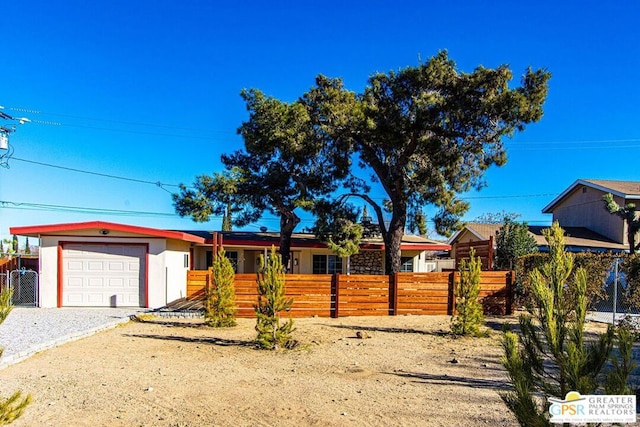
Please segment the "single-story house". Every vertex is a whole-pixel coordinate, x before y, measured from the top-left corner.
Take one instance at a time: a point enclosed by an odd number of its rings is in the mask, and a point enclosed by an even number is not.
[[[322,274],[347,273],[347,260],[337,256],[321,241],[312,233],[294,233],[292,237],[290,263],[286,272],[296,274]],[[259,256],[266,253],[272,245],[279,246],[279,233],[275,232],[220,232],[227,257],[233,261],[237,273],[255,273],[259,262]],[[402,271],[411,272],[419,272],[442,271],[442,268],[449,268],[447,261],[440,259],[444,251],[450,251],[450,245],[419,236],[405,235],[402,240],[401,251]],[[362,239],[359,253],[349,257],[349,274],[384,274],[384,243],[381,237]],[[192,253],[192,269],[203,270],[211,266],[213,237],[211,232],[195,231],[185,232],[205,238],[205,245],[194,245]]]
[[[570,252],[583,252],[587,251],[596,252],[604,252],[609,251],[616,252],[620,252],[626,249],[625,245],[601,235],[585,227],[572,227],[562,227],[565,231],[565,249]],[[460,230],[450,238],[449,243],[452,247],[452,254],[455,254],[456,244],[463,243],[481,241],[486,241],[493,237],[494,247],[496,243],[496,234],[503,224],[481,223],[467,223],[467,224]],[[535,239],[539,251],[548,251],[548,246],[542,231],[550,226],[528,226],[528,232]]]
[[[186,278],[188,269],[205,270],[211,265],[213,249],[213,233],[206,231],[186,231],[166,230],[99,221],[74,223],[12,227],[9,233],[40,239],[38,302],[39,307],[135,307],[158,308],[170,302],[186,296]],[[336,256],[312,234],[295,233],[292,240],[289,273],[314,274],[346,273],[346,260]],[[264,254],[272,245],[279,246],[279,233],[221,232],[222,242],[227,255],[233,262],[238,273],[255,273],[260,253]],[[416,236],[404,236],[402,246],[402,271],[424,272],[441,270],[450,266],[438,258],[443,252],[450,250],[450,245]],[[384,245],[380,237],[363,240],[360,253],[350,257],[350,274],[384,274]]]

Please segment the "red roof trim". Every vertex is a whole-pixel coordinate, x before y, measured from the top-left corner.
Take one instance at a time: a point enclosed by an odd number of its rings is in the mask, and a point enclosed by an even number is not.
[[[14,227],[10,227],[10,234],[38,236],[69,231],[76,231],[94,229],[100,229],[139,234],[156,237],[179,240],[195,243],[205,243],[205,239],[201,237],[186,233],[175,231],[163,230],[152,228],[100,221],[92,221],[90,222],[69,223],[45,225]]]
[[[235,240],[229,239],[227,240],[223,240],[223,246],[244,246],[265,247],[269,247],[272,245],[279,246],[279,241],[246,240]],[[451,250],[451,245],[445,244],[426,244],[412,243],[401,243],[401,250],[431,250],[435,251],[446,250]],[[327,245],[323,243],[307,242],[301,242],[291,241],[291,248],[322,248],[326,249]],[[359,245],[361,249],[370,250],[384,250],[385,246],[381,243],[367,243]],[[212,239],[207,239],[205,244],[212,244]]]
[[[279,240],[270,241],[258,240],[245,240],[223,239],[223,246],[246,246],[271,247],[272,245],[279,246]],[[291,248],[298,248],[302,247],[309,248],[327,248],[326,244],[318,242],[301,242],[291,241]],[[206,239],[206,244],[213,244],[213,239]]]

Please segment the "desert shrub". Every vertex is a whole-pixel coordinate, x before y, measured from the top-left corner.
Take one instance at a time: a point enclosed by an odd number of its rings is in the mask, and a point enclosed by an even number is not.
[[[293,348],[296,342],[291,338],[291,334],[294,330],[292,318],[281,324],[281,312],[289,312],[294,300],[285,296],[285,274],[281,256],[272,245],[270,256],[265,261],[264,256],[260,255],[260,270],[257,277],[258,291],[258,299],[254,309],[257,317],[256,330],[258,334],[256,341],[259,347],[265,349],[276,350],[282,347],[287,348]]]
[[[235,317],[237,310],[236,306],[234,282],[235,275],[234,268],[230,260],[227,258],[224,250],[220,250],[217,254],[214,260],[210,271],[214,282],[208,286],[205,304],[205,321],[207,325],[215,327],[228,327],[237,325]]]
[[[503,346],[505,354],[501,361],[507,370],[512,387],[512,391],[501,393],[501,397],[523,426],[549,426],[548,397],[564,398],[569,391],[576,391],[582,394],[592,394],[598,390],[620,393],[630,392],[626,386],[633,364],[631,357],[632,338],[630,333],[620,330],[617,337],[620,356],[613,356],[612,352],[615,333],[613,325],[591,342],[585,342],[584,329],[588,298],[588,284],[587,269],[576,266],[574,255],[564,251],[564,231],[555,223],[544,234],[550,248],[547,260],[541,267],[533,270],[529,276],[531,302],[528,308],[529,315],[521,315],[519,319],[520,333],[508,331],[504,334]],[[601,374],[607,360],[611,360],[614,369],[603,379]]]
[[[452,317],[451,328],[454,335],[479,335],[481,332],[480,328],[484,325],[483,307],[479,300],[480,286],[480,279],[482,263],[480,257],[475,257],[475,251],[471,247],[470,257],[469,261],[462,260],[459,267],[459,279],[454,285],[455,306],[456,312]]]
[[[625,274],[626,286],[624,293],[625,302],[635,308],[640,308],[640,254],[634,254],[630,255],[626,254],[622,258],[622,262],[620,265],[620,271]]]
[[[579,267],[585,270],[587,278],[587,294],[588,298],[587,303],[590,309],[594,304],[606,298],[606,280],[611,269],[616,255],[609,253],[582,252],[573,254],[575,269],[567,279],[570,284],[576,282],[575,273]],[[535,253],[518,258],[516,262],[516,283],[515,304],[521,306],[528,306],[531,302],[531,273],[537,269],[539,269],[549,261],[549,253]],[[570,292],[564,296],[570,300],[574,299]]]
[[[7,398],[0,398],[0,425],[10,424],[22,415],[25,409],[31,401],[32,399],[30,395],[23,397],[21,391],[17,391]],[[10,313],[13,307],[12,300],[12,289],[6,287],[0,291],[0,323],[4,322],[4,321]],[[4,349],[0,348],[0,357],[2,354]]]

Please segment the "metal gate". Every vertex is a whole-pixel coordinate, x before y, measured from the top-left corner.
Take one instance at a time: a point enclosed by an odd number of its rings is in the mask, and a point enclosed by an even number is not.
[[[38,273],[32,270],[20,269],[22,270],[14,270],[6,273],[0,274],[0,288],[7,286],[13,289],[13,304],[23,306],[37,306],[38,302]]]

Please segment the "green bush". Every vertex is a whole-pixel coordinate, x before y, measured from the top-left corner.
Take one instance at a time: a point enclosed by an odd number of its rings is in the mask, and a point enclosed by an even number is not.
[[[507,370],[512,389],[500,394],[503,400],[522,426],[549,426],[549,397],[564,399],[568,391],[576,391],[583,395],[598,392],[621,394],[632,392],[627,386],[629,375],[634,368],[631,349],[633,344],[632,335],[625,329],[619,329],[617,336],[619,356],[612,352],[616,335],[613,325],[604,333],[591,340],[586,339],[584,330],[588,299],[588,277],[586,268],[577,266],[577,256],[564,251],[564,232],[556,222],[544,234],[550,249],[546,262],[529,274],[529,297],[528,314],[519,317],[520,332],[505,331],[503,343],[504,355],[502,362]],[[608,360],[612,362],[613,368],[605,377],[603,368]]]
[[[258,334],[256,341],[259,347],[265,349],[276,350],[282,347],[287,348],[293,348],[297,342],[291,339],[291,334],[294,330],[293,325],[293,320],[289,319],[286,323],[281,323],[280,313],[290,311],[294,299],[285,297],[285,274],[281,256],[272,245],[270,256],[265,261],[264,256],[260,255],[260,270],[257,277],[258,291],[258,300],[254,308],[257,317],[256,330]]]
[[[459,267],[459,276],[458,280],[454,285],[455,306],[456,312],[452,317],[451,329],[454,335],[470,335],[477,336],[481,334],[480,328],[484,325],[483,307],[479,300],[480,286],[480,279],[482,263],[480,257],[475,257],[475,250],[471,248],[469,261],[462,260]]]
[[[234,268],[230,260],[226,256],[224,250],[220,250],[217,254],[210,270],[213,278],[213,283],[208,286],[205,304],[205,321],[207,325],[215,327],[230,327],[236,325],[236,307],[234,281],[235,275]]]
[[[16,391],[9,397],[5,399],[0,398],[0,425],[10,424],[22,415],[26,407],[31,403],[32,399],[30,395],[23,397],[21,391]],[[0,324],[5,320],[10,313],[13,307],[12,300],[12,289],[8,288],[5,288],[0,291]],[[0,357],[2,354],[4,349],[0,348]]]

